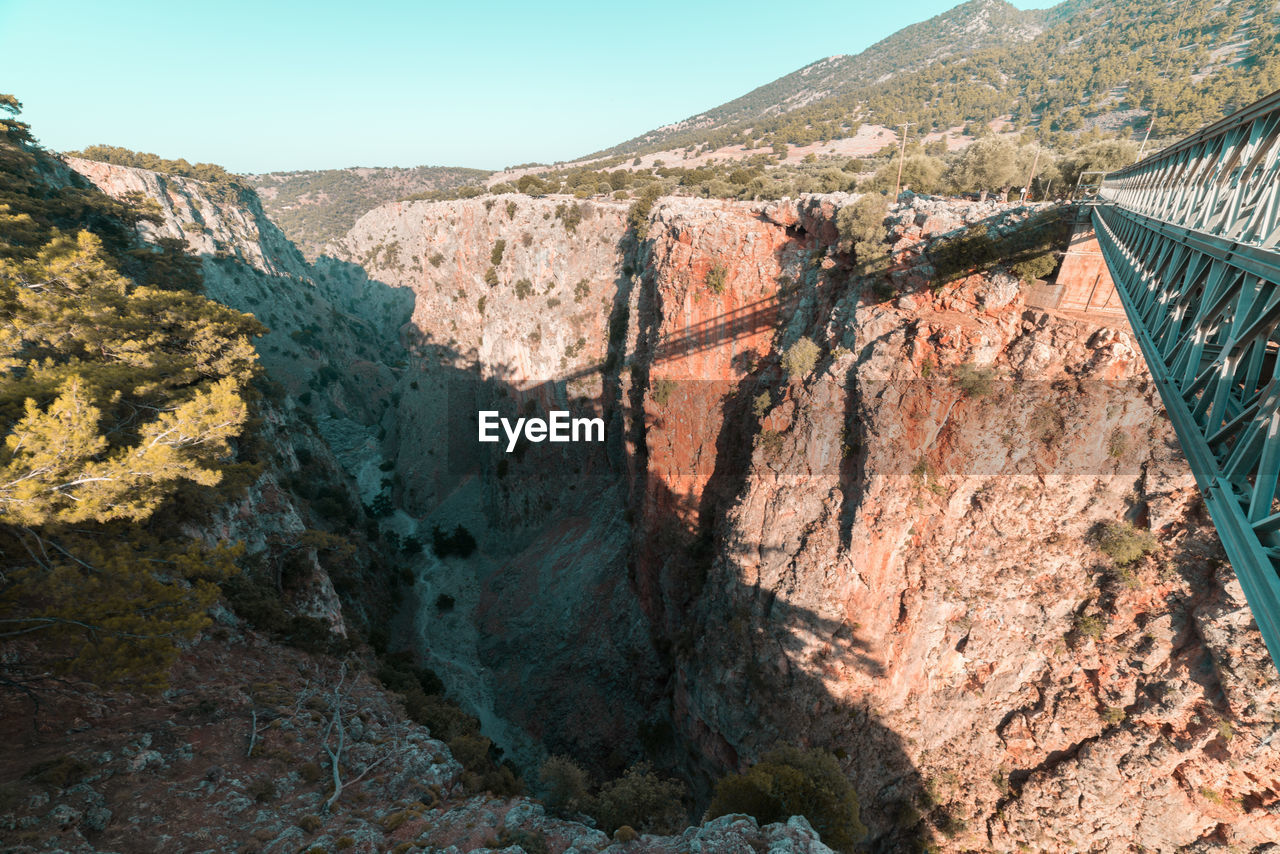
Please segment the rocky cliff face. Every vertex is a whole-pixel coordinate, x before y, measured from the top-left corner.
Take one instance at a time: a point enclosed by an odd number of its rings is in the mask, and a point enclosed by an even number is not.
[[[564,202],[525,199],[389,206],[367,215],[348,238],[347,258],[371,258],[375,275],[418,294],[410,335],[518,390],[609,364],[581,393],[620,410],[629,442],[626,484],[602,461],[595,515],[624,513],[635,529],[605,554],[581,510],[520,514],[537,487],[514,477],[487,506],[486,530],[554,531],[523,539],[504,567],[454,571],[451,584],[471,584],[479,655],[513,694],[496,707],[559,748],[581,748],[582,719],[563,729],[525,712],[522,688],[573,662],[574,690],[614,697],[634,672],[647,687],[668,679],[663,715],[641,717],[651,733],[670,725],[673,739],[648,739],[650,755],[708,778],[745,765],[777,741],[827,746],[846,758],[880,849],[933,840],[945,850],[1083,847],[1096,851],[1260,843],[1278,831],[1270,811],[1277,758],[1266,746],[1275,678],[1215,540],[1134,344],[1124,328],[1029,309],[1007,273],[975,275],[937,289],[925,250],[933,239],[971,221],[1007,230],[1027,213],[1006,207],[917,200],[890,215],[895,297],[887,302],[849,273],[836,247],[835,216],[852,198],[832,196],[764,206],[671,198],[656,206],[645,242],[628,244],[618,205],[588,204],[574,232],[560,225]],[[1118,566],[1097,547],[1100,526],[1126,521],[1157,535],[1158,549],[1130,566]],[[788,378],[779,356],[803,336],[821,351],[813,372]],[[563,327],[585,341],[576,361],[527,343]],[[590,314],[554,294],[579,278],[588,282]],[[636,721],[626,709],[604,725],[613,739]],[[401,270],[376,265],[396,243],[403,259]],[[611,649],[582,654],[584,642],[609,636]],[[567,689],[555,680],[540,705]]]
[[[999,228],[1017,213],[921,200],[890,215],[896,280],[906,293],[882,303],[825,260],[835,199],[767,211],[782,248],[761,279],[728,279],[749,300],[800,250],[815,260],[774,330],[774,355],[802,330],[825,350],[809,376],[785,378],[767,361],[747,377],[726,369],[738,343],[724,342],[695,375],[731,386],[716,449],[733,477],[715,494],[651,466],[645,520],[671,518],[663,499],[698,508],[702,548],[649,568],[657,584],[694,576],[693,591],[667,598],[685,627],[676,648],[672,711],[677,728],[711,772],[744,764],[780,740],[828,746],[844,753],[880,848],[892,851],[933,836],[944,850],[1115,850],[1258,845],[1276,838],[1276,754],[1269,746],[1277,680],[1224,559],[1128,332],[1026,309],[1006,276],[976,276],[933,290],[925,236],[980,218]],[[1098,527],[1126,519],[1154,532],[1160,545],[1150,556],[1123,568],[1098,550]],[[681,414],[648,429],[651,461],[681,437],[694,437],[682,460],[708,453],[713,430],[688,430]],[[664,291],[661,235],[650,268]],[[750,413],[741,405],[765,390],[770,404]],[[968,383],[986,369],[990,387]]]
[[[137,189],[160,201],[167,231],[203,248],[212,294],[278,320],[263,357],[308,411],[367,504],[384,497],[383,527],[411,537],[464,525],[480,544],[471,557],[405,556],[418,581],[397,631],[528,768],[547,752],[572,752],[601,772],[615,772],[641,753],[700,782],[748,764],[778,741],[832,748],[856,783],[874,850],[899,851],[930,842],[940,850],[1244,850],[1280,838],[1275,811],[1280,760],[1271,746],[1277,681],[1126,329],[1027,308],[1015,280],[997,271],[938,286],[925,251],[931,241],[968,221],[1009,228],[1024,210],[917,199],[890,212],[892,298],[852,274],[836,245],[835,217],[851,196],[813,197],[768,205],[681,199],[660,200],[643,242],[627,231],[623,204],[517,197],[382,206],[357,222],[339,254],[310,266],[272,239],[269,222],[202,197],[195,183],[96,164],[77,167],[117,194]],[[599,446],[478,450],[465,417],[480,404],[537,412],[561,403],[605,416],[610,440]],[[1123,566],[1099,548],[1099,528],[1124,520],[1156,537],[1152,552]],[[817,344],[813,367],[799,370],[781,358],[802,337]],[[654,851],[694,844],[692,838],[647,842]],[[270,483],[254,499],[270,504]]]

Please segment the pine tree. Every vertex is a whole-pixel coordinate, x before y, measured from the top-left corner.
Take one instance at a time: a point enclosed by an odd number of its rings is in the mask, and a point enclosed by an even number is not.
[[[264,330],[254,319],[200,296],[198,265],[170,244],[157,252],[141,245],[133,227],[147,212],[132,210],[66,175],[16,118],[21,105],[9,95],[0,97],[0,179],[0,456],[0,640],[35,640],[64,673],[104,683],[127,682],[142,688],[160,687],[182,641],[208,623],[207,610],[220,593],[216,583],[236,572],[236,548],[207,546],[181,533],[181,525],[200,522],[182,510],[200,503],[176,499],[193,489],[218,492],[243,483],[234,448],[250,419],[250,387],[258,368],[251,339]]]

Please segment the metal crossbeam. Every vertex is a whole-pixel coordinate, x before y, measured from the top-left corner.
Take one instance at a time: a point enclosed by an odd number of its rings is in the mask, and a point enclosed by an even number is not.
[[[1093,214],[1098,239],[1130,322],[1208,508],[1274,662],[1280,662],[1280,420],[1280,96],[1280,91],[1132,166],[1104,178]]]

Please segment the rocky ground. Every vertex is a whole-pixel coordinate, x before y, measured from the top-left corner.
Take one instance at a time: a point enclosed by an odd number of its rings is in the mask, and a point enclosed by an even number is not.
[[[229,612],[221,611],[216,626],[188,649],[174,670],[174,687],[158,697],[98,693],[88,686],[64,682],[56,699],[35,710],[10,697],[3,709],[10,743],[25,747],[0,753],[0,843],[6,852],[311,852],[508,851],[596,852],[761,849],[818,854],[829,851],[802,819],[760,828],[751,820],[731,816],[672,837],[641,836],[625,845],[584,824],[550,817],[538,802],[522,797],[501,798],[476,792],[465,783],[463,768],[425,727],[406,722],[403,708],[351,659],[344,663],[284,647],[244,628]],[[345,726],[342,798],[326,809],[334,788],[327,750],[339,744],[331,724],[339,710]]]

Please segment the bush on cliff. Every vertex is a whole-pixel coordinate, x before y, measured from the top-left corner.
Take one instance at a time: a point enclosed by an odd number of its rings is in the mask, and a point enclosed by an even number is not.
[[[936,271],[935,285],[939,286],[973,273],[990,271],[998,266],[1005,267],[1025,282],[1046,278],[1057,268],[1060,256],[1070,237],[1072,208],[1059,207],[1038,212],[1001,234],[993,234],[986,224],[978,224],[955,236],[935,244],[927,253]]]
[[[628,210],[627,219],[628,224],[639,241],[648,238],[649,217],[657,200],[661,195],[663,189],[661,183],[652,183],[641,190],[639,194]]]
[[[473,535],[463,526],[459,523],[452,532],[447,532],[438,526],[434,526],[432,530],[432,551],[438,557],[443,558],[455,555],[463,558],[468,557],[475,551],[477,544]]]
[[[1139,529],[1127,522],[1122,521],[1105,524],[1099,536],[1099,548],[1119,566],[1126,566],[1135,562],[1154,550],[1157,545],[1155,538],[1149,531]]]
[[[683,802],[686,793],[685,785],[677,781],[660,777],[649,767],[642,763],[628,769],[622,777],[603,785],[595,799],[591,812],[605,832],[610,834],[626,825],[641,833],[668,834],[677,833],[688,824],[688,814]]]
[[[501,760],[501,750],[494,747],[490,739],[477,734],[455,736],[447,742],[453,757],[463,766],[462,782],[470,793],[486,791],[505,798],[524,794],[524,784],[509,763]]]
[[[817,748],[806,750],[793,747],[781,747],[770,752],[745,773],[730,775],[720,780],[707,813],[708,819],[736,813],[751,815],[762,825],[785,820],[794,815],[803,815],[820,835],[825,844],[840,851],[850,852],[867,831],[861,822],[856,794],[832,752]]]
[[[980,398],[991,394],[995,387],[996,373],[994,369],[989,367],[980,367],[970,362],[966,362],[955,366],[952,370],[952,381],[965,397],[974,398]]]
[[[562,815],[570,816],[585,809],[589,803],[589,790],[590,780],[587,772],[570,758],[558,755],[549,757],[540,767],[539,778],[542,789],[542,800],[549,809]]]
[[[862,196],[853,205],[842,208],[837,215],[838,247],[842,252],[854,254],[856,272],[862,275],[882,273],[887,266],[888,248],[885,242],[887,233],[884,223],[887,215],[887,200],[877,192]]]
[[[817,344],[807,337],[802,337],[790,346],[785,352],[782,359],[782,366],[788,378],[792,380],[805,378],[814,370],[819,354],[819,349]]]

